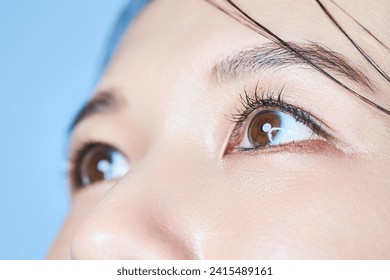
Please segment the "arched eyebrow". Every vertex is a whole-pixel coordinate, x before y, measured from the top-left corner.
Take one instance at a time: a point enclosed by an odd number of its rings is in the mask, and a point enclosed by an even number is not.
[[[118,110],[119,106],[121,102],[116,94],[109,91],[103,91],[98,93],[89,101],[83,106],[74,119],[70,126],[69,130],[70,134],[75,128],[79,124],[86,119],[94,115],[98,114],[102,114]]]
[[[348,59],[342,55],[326,47],[314,42],[306,43],[301,43],[287,42],[300,56],[275,43],[271,43],[253,46],[235,53],[217,62],[212,69],[212,77],[218,81],[223,81],[249,74],[267,70],[277,70],[289,67],[299,67],[306,66],[310,69],[310,65],[314,64],[339,76],[344,77],[372,91],[374,87],[369,78],[361,71]],[[302,61],[301,56],[307,57]]]

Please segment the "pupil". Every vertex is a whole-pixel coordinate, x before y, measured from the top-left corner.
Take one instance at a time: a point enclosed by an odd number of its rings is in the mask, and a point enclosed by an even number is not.
[[[264,146],[269,145],[273,142],[269,138],[274,138],[279,131],[274,131],[269,135],[268,135],[272,128],[277,128],[281,127],[281,120],[279,111],[266,110],[265,111],[259,112],[253,119],[249,126],[248,131],[248,137],[251,143],[255,146]]]
[[[272,128],[271,124],[267,123],[265,123],[262,127],[262,131],[266,133],[268,133],[271,129]]]

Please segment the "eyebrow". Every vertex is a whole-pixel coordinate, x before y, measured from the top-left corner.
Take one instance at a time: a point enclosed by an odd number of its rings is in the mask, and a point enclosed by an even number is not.
[[[103,91],[96,94],[96,96],[86,103],[77,114],[70,126],[69,132],[74,130],[77,125],[86,119],[94,115],[107,113],[118,109],[120,101],[117,95],[109,91]]]
[[[304,43],[296,43],[290,42],[288,43],[297,53],[292,52],[279,44],[271,43],[253,46],[235,53],[217,62],[212,69],[212,77],[218,81],[224,81],[240,77],[240,76],[266,70],[277,70],[289,67],[316,65],[318,67],[333,72],[337,75],[344,77],[372,91],[374,86],[366,75],[349,61],[346,57],[326,47],[314,42]],[[306,60],[302,59],[304,56]]]
[[[356,67],[352,65],[350,61],[342,55],[327,48],[317,43],[311,42],[309,43],[289,43],[300,55],[305,57],[308,60],[302,60],[302,58],[282,46],[275,43],[270,43],[251,47],[232,54],[216,63],[212,68],[212,76],[216,81],[221,82],[237,78],[241,76],[269,69],[276,70],[294,66],[310,66],[310,63],[331,71],[371,90],[373,90],[373,86],[367,76]],[[104,91],[99,93],[92,99],[83,106],[71,124],[70,131],[73,131],[77,125],[86,119],[94,115],[107,113],[118,109],[119,104],[121,103],[117,95],[109,91]]]

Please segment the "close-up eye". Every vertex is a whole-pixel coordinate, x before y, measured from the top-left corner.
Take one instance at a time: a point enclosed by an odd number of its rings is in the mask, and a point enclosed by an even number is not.
[[[255,114],[249,122],[245,129],[240,146],[241,149],[253,149],[266,146],[280,145],[298,141],[311,140],[317,136],[308,126],[298,121],[292,116],[283,112],[275,110],[264,110]]]
[[[73,183],[77,188],[93,184],[94,183],[107,180],[113,180],[121,177],[126,174],[129,169],[129,162],[124,154],[110,145],[97,143],[87,144],[77,155],[75,163],[71,173],[71,178],[73,178]]]
[[[266,148],[272,146],[279,146],[292,143],[296,143],[314,140],[329,140],[333,138],[330,133],[330,130],[320,121],[309,113],[304,110],[285,102],[282,98],[283,89],[277,93],[273,91],[258,91],[257,86],[253,96],[249,95],[246,91],[240,98],[243,108],[239,110],[232,119],[236,126],[232,135],[231,135],[227,150],[228,152],[234,150],[243,151]]]

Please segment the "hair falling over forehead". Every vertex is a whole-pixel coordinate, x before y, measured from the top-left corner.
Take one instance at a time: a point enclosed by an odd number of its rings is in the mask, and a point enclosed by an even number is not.
[[[221,11],[257,33],[290,52],[290,53],[310,66],[358,98],[375,108],[383,112],[388,115],[390,115],[390,110],[383,107],[360,94],[346,85],[316,63],[302,53],[291,43],[285,41],[252,17],[231,0],[204,0]],[[324,5],[321,0],[315,0],[319,7],[329,19],[337,28],[350,42],[372,67],[375,71],[381,75],[386,81],[390,83],[390,77],[380,66],[362,47],[358,45],[352,37],[345,31],[341,25]],[[332,0],[329,0],[334,6],[342,11],[365,31],[367,35],[373,38],[385,51],[389,52],[390,48],[387,46],[371,33],[368,29],[358,22],[350,15]]]

